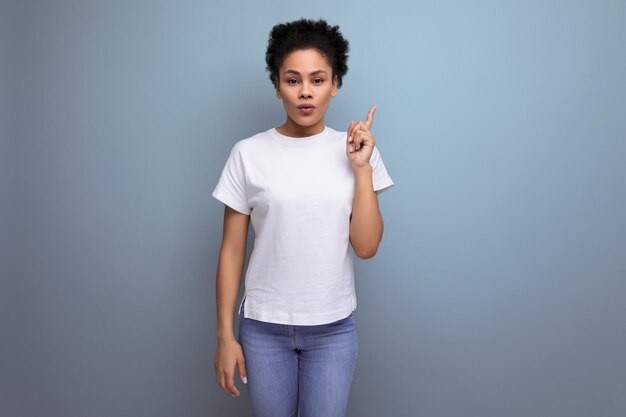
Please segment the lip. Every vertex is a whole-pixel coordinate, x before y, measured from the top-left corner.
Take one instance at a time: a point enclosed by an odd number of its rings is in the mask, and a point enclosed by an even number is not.
[[[298,106],[298,110],[303,114],[310,114],[315,110],[315,106],[311,104],[302,104]]]

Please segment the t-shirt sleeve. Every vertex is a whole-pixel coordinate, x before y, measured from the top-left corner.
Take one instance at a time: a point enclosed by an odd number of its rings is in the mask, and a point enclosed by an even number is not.
[[[245,173],[243,161],[239,147],[235,144],[231,150],[230,154],[223,169],[217,184],[212,193],[212,196],[226,205],[244,214],[250,214],[252,209],[249,205],[247,197]]]
[[[394,182],[388,173],[385,166],[377,146],[374,146],[371,157],[369,162],[373,169],[372,173],[373,185],[374,190],[379,194],[386,191],[394,185]]]

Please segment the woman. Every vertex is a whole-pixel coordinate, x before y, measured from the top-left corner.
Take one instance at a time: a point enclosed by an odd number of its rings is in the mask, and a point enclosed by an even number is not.
[[[358,349],[355,318],[356,300],[354,284],[353,253],[364,259],[375,255],[383,233],[383,221],[378,205],[377,194],[395,184],[387,172],[370,130],[376,107],[371,108],[365,121],[350,122],[347,132],[339,132],[325,125],[324,118],[331,98],[335,97],[347,71],[348,43],[336,26],[330,26],[323,20],[299,20],[274,26],[270,34],[266,55],[267,71],[286,112],[286,123],[239,141],[233,147],[212,196],[225,204],[223,238],[217,273],[217,331],[218,341],[215,363],[216,380],[222,389],[234,396],[240,396],[234,377],[236,366],[242,382],[247,386],[255,417],[297,416],[299,407],[301,417],[326,417],[345,416]],[[246,273],[245,292],[239,307],[239,330],[237,339],[234,333],[234,314],[245,256],[247,233],[250,219],[255,233],[254,247]]]

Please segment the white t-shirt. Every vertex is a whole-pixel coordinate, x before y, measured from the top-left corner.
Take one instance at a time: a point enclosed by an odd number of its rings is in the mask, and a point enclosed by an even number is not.
[[[307,137],[295,138],[282,135],[274,128],[239,141],[233,147],[212,196],[241,213],[250,215],[255,237],[253,249],[245,277],[245,290],[239,309],[245,300],[244,317],[267,322],[295,325],[312,325],[325,324],[347,317],[356,307],[353,260],[354,253],[349,240],[349,227],[354,195],[355,179],[346,151],[346,134],[326,126],[321,133]],[[376,145],[369,161],[373,168],[373,189],[379,194],[395,184],[387,172]]]

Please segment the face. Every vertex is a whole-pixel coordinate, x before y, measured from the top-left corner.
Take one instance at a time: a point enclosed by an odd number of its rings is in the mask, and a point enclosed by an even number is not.
[[[337,93],[336,82],[332,75],[332,69],[327,60],[317,49],[298,49],[286,56],[279,70],[279,80],[276,92],[278,98],[282,100],[287,114],[287,123],[293,130],[308,131],[322,130],[324,125],[324,118],[331,97],[335,97]]]

